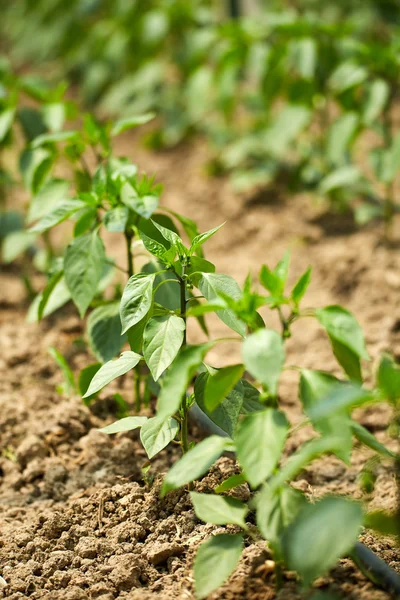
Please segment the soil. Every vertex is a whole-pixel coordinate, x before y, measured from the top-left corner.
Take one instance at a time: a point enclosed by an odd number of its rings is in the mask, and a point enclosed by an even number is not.
[[[145,481],[141,469],[148,461],[135,432],[109,437],[96,430],[115,419],[117,408],[111,395],[118,390],[128,399],[132,394],[129,376],[109,386],[89,409],[78,396],[68,397],[55,391],[63,376],[46,350],[52,345],[65,355],[75,372],[94,360],[83,341],[84,328],[71,305],[39,324],[25,322],[27,300],[19,265],[2,270],[0,293],[1,346],[0,413],[0,584],[0,598],[62,600],[150,600],[162,598],[194,599],[192,564],[197,545],[211,534],[226,528],[202,524],[195,516],[186,490],[179,490],[160,500],[159,490],[163,472],[180,456],[173,444],[154,459]],[[203,173],[206,151],[201,144],[157,155],[150,154],[129,135],[122,138],[119,154],[130,156],[144,171],[155,172],[165,186],[163,205],[196,219],[202,231],[227,221],[222,231],[208,242],[205,250],[220,272],[228,273],[242,283],[249,270],[255,275],[263,262],[273,266],[288,247],[292,252],[291,282],[312,263],[314,276],[305,303],[315,307],[339,303],[354,312],[365,331],[371,362],[364,365],[371,378],[377,357],[384,350],[391,350],[400,360],[400,278],[398,250],[382,245],[377,224],[358,231],[347,217],[330,217],[304,197],[275,201],[273,191],[253,199],[235,195],[226,180],[209,180]],[[301,474],[294,485],[315,498],[327,493],[345,494],[365,501],[367,508],[393,509],[396,504],[396,484],[389,464],[380,464],[375,491],[366,497],[361,491],[358,477],[371,452],[356,446],[350,467],[331,457],[318,460]],[[229,582],[208,598],[231,600],[287,600],[301,598],[294,574],[285,572],[283,588],[277,594],[268,551],[263,544],[248,541],[239,565]],[[340,374],[325,336],[312,320],[297,323],[287,347],[287,363]],[[315,582],[315,588],[334,592],[334,597],[355,600],[388,600],[391,596],[373,586],[348,559],[343,560],[325,577]],[[392,414],[384,405],[358,412],[359,421],[394,450],[397,443],[386,433]],[[296,372],[286,371],[280,389],[280,404],[294,425],[300,420]],[[393,540],[364,534],[361,540],[400,573],[400,556]],[[232,458],[221,458],[206,477],[195,485],[198,491],[209,491],[238,468]],[[236,345],[226,344],[209,354],[208,361],[216,367],[237,359]],[[287,456],[308,439],[311,431],[301,428],[286,447]],[[110,235],[108,250],[123,264],[123,247]],[[242,486],[232,493],[245,500],[249,498],[249,488]],[[216,337],[226,332],[222,323],[214,321]],[[267,326],[276,326],[275,318],[267,314]],[[193,341],[200,339],[196,328],[188,338]],[[198,439],[202,433],[193,428],[190,434]],[[40,285],[40,276],[32,280]]]

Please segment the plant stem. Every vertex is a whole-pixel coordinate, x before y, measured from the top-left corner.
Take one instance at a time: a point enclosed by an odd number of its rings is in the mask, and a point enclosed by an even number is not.
[[[125,233],[126,246],[127,256],[128,276],[131,277],[134,273],[133,257],[131,249],[132,240],[134,236],[133,232],[129,230],[126,230]]]
[[[384,238],[386,243],[390,242],[393,219],[395,201],[394,200],[394,180],[387,182],[386,186],[383,210],[384,228]],[[384,127],[385,149],[388,150],[393,146],[393,127],[391,110],[396,94],[396,90],[392,88],[389,101],[383,115]]]
[[[135,409],[136,413],[139,413],[141,408],[141,374],[140,363],[133,369],[134,387]],[[127,264],[128,268],[127,273],[129,278],[133,276],[134,272],[133,256],[131,249],[132,240],[134,236],[132,230],[126,229],[125,234],[127,257]]]
[[[186,390],[181,401],[181,424],[180,428],[182,453],[184,454],[189,450],[188,435],[188,411]],[[184,320],[185,326],[182,347],[187,346],[186,325],[187,320],[186,317],[186,288],[185,265],[182,265],[182,274],[179,278],[180,290],[180,317]]]
[[[276,590],[278,591],[282,588],[283,582],[283,578],[282,565],[279,561],[275,561],[275,580]]]

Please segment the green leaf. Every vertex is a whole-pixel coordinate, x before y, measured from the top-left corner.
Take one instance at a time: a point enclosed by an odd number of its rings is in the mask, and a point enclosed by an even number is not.
[[[59,132],[45,133],[38,136],[32,141],[31,146],[34,149],[38,148],[43,145],[49,143],[67,142],[72,142],[79,139],[79,133],[76,131],[57,131]]]
[[[87,331],[90,347],[95,357],[103,363],[108,361],[115,357],[120,351],[126,340],[126,336],[121,334],[121,323],[119,313],[119,302],[112,303],[100,306],[93,310],[89,316],[87,323]]]
[[[42,317],[47,317],[65,304],[71,299],[71,295],[66,285],[64,276],[61,278],[54,288],[48,299],[44,308]],[[35,297],[28,311],[27,320],[29,322],[38,322],[38,309],[44,292]]]
[[[364,520],[364,527],[371,529],[378,532],[383,535],[387,535],[400,536],[400,525],[399,520],[397,514],[388,514],[382,511],[378,510],[366,514]]]
[[[323,401],[335,390],[340,386],[340,381],[328,373],[303,369],[301,373],[299,389],[299,396],[304,408],[305,413],[310,416],[313,408]],[[352,434],[351,421],[347,410],[346,409],[326,419],[313,420],[313,424],[318,432],[319,431],[324,435],[331,435],[342,439],[342,444],[337,456],[345,462],[349,462],[352,446]]]
[[[57,364],[61,370],[63,374],[64,378],[64,383],[63,387],[66,394],[71,396],[76,390],[74,375],[68,363],[65,358],[58,350],[53,347],[48,348],[48,352]]]
[[[242,378],[241,382],[243,386],[244,395],[242,409],[242,413],[245,414],[262,411],[265,407],[260,401],[260,391],[256,388],[246,380]]]
[[[277,392],[277,385],[285,359],[285,353],[282,339],[277,332],[267,329],[260,329],[246,338],[243,343],[242,348],[242,354],[243,362],[246,368],[253,377],[267,388],[271,395],[275,396]]]
[[[11,128],[14,120],[15,113],[15,109],[7,109],[2,111],[0,115],[0,144],[4,140]]]
[[[365,344],[364,336],[361,328],[354,317],[350,312],[338,305],[332,305],[315,311],[316,317],[322,326],[327,332],[330,338],[335,340],[348,348],[358,356],[363,359],[369,360],[369,356]]]
[[[207,383],[211,376],[209,373],[202,373],[195,379],[194,390],[196,403],[199,407],[211,420],[215,424],[232,437],[236,428],[241,411],[243,402],[243,385],[240,380],[218,406],[212,411],[208,411],[205,405],[204,398],[204,394]]]
[[[140,237],[146,250],[162,262],[167,263],[173,261],[176,255],[176,251],[174,247],[167,250],[164,245],[153,239],[149,237],[141,231],[139,231]]]
[[[184,250],[185,248],[182,240],[178,234],[174,231],[168,228],[163,226],[154,219],[152,219],[151,222],[161,234],[162,236],[170,245],[175,247],[179,253],[185,255],[186,253]]]
[[[216,373],[208,377],[204,394],[204,403],[207,410],[211,412],[215,410],[234,388],[242,376],[245,368],[241,365],[233,365],[219,369]]]
[[[383,354],[380,361],[377,374],[377,383],[380,390],[384,396],[394,404],[400,397],[400,365],[396,364],[392,357],[386,354]]]
[[[211,273],[204,273],[199,283],[199,288],[201,292],[210,303],[218,299],[219,292],[226,295],[237,301],[241,298],[241,291],[238,285],[234,279],[227,275]],[[238,319],[232,310],[228,309],[218,310],[216,314],[226,325],[243,337],[246,335],[246,327],[244,323]]]
[[[170,271],[165,272],[159,270],[163,267],[159,263],[149,262],[142,267],[142,272],[147,273],[155,273],[156,275],[153,286],[155,291],[153,301],[170,311],[180,311],[180,287],[178,284],[178,280],[174,273]],[[168,285],[160,285],[160,283],[169,279]]]
[[[97,392],[103,388],[116,378],[126,373],[132,369],[138,364],[142,357],[138,354],[131,351],[127,351],[122,353],[118,359],[109,361],[103,365],[93,378],[87,391],[83,397],[87,397]]]
[[[59,282],[63,276],[63,271],[59,271],[51,277],[41,295],[38,307],[37,316],[39,321],[41,320],[48,301],[54,290]]]
[[[144,329],[152,311],[150,309],[149,313],[133,326],[128,329],[126,333],[131,350],[138,353],[142,353],[143,341]]]
[[[203,344],[201,345],[184,347],[172,364],[164,379],[157,406],[157,416],[164,419],[174,414],[179,408],[183,397],[186,393],[188,386],[212,344]]]
[[[297,517],[295,521],[286,531],[283,538],[283,544],[285,561],[289,569],[297,571],[302,578],[305,585],[310,585],[314,579],[322,575],[335,565],[337,560],[350,552],[357,540],[363,520],[363,512],[360,504],[344,498],[327,497],[314,504],[306,506]]]
[[[231,490],[247,482],[243,474],[234,474],[229,477],[222,483],[215,487],[214,490],[217,493],[223,493]]]
[[[42,217],[35,225],[29,228],[30,233],[42,233],[66,220],[78,211],[86,207],[85,203],[79,200],[73,199],[65,199],[51,212]]]
[[[350,379],[356,382],[362,382],[362,377],[361,364],[358,355],[351,350],[346,346],[333,338],[330,338],[331,343],[334,355],[341,366]]]
[[[329,80],[329,85],[333,91],[339,94],[347,90],[364,82],[368,77],[368,72],[366,68],[353,62],[352,60],[348,60],[339,65],[332,74]]]
[[[140,437],[149,459],[151,459],[170,443],[176,436],[179,430],[179,424],[174,418],[162,419],[158,417],[153,417],[144,424],[141,430]]]
[[[111,130],[111,136],[116,136],[122,133],[127,130],[138,126],[147,123],[155,118],[155,113],[144,113],[146,114],[136,115],[117,120],[114,124]]]
[[[274,492],[281,487],[287,482],[291,481],[308,465],[314,460],[325,453],[332,453],[336,454],[341,448],[342,440],[339,438],[329,436],[321,438],[316,438],[302,445],[299,450],[292,454],[288,460],[271,481],[271,487]]]
[[[39,148],[34,150],[27,150],[23,152],[20,158],[20,169],[26,188],[36,195],[44,182],[53,163],[53,156],[51,152],[43,148]]]
[[[293,39],[289,45],[289,55],[296,69],[301,77],[308,80],[312,80],[314,76],[316,67],[318,63],[318,48],[316,39],[310,38]]]
[[[286,439],[289,425],[285,415],[281,412],[272,408],[268,408],[261,412],[246,415],[238,425],[235,437],[237,457],[243,469],[245,475],[251,486],[255,488],[271,475],[279,462]]]
[[[388,83],[382,79],[377,79],[368,86],[368,91],[366,101],[363,108],[363,120],[365,125],[370,126],[377,120],[382,113],[388,101],[390,93],[390,89]]]
[[[247,506],[235,498],[219,496],[214,494],[204,494],[195,492],[191,492],[190,494],[194,509],[197,517],[205,522],[220,525],[233,524],[246,529],[246,525],[245,518],[248,511]]]
[[[128,281],[123,293],[120,306],[120,314],[122,326],[122,333],[124,333],[130,328],[144,318],[148,312],[152,304],[153,296],[153,284],[155,277],[155,273],[147,274],[140,273],[131,277]]]
[[[194,563],[194,574],[196,593],[196,597],[200,600],[204,599],[212,592],[221,586],[228,578],[234,570],[240,558],[243,548],[243,537],[240,535],[219,534],[210,538],[199,546]]]
[[[279,298],[283,293],[283,288],[282,283],[277,274],[272,271],[265,265],[263,265],[260,271],[259,278],[262,285],[271,293],[273,297]]]
[[[155,317],[150,319],[147,323],[144,331],[143,344],[143,354],[154,380],[157,381],[162,374],[171,364],[174,360],[181,347],[186,327],[184,320],[176,315],[167,315],[169,316]]]
[[[328,161],[334,165],[339,165],[346,162],[346,153],[354,140],[359,124],[360,119],[358,114],[355,112],[346,112],[340,116],[331,126],[328,133],[326,154]]]
[[[52,132],[60,131],[62,128],[67,117],[67,111],[68,107],[66,103],[60,102],[52,102],[42,106],[41,111],[44,123],[48,129]]]
[[[98,430],[107,434],[113,434],[122,432],[131,431],[141,427],[148,421],[147,417],[141,416],[132,416],[128,417],[125,417],[111,424]]]
[[[111,209],[106,212],[103,218],[104,225],[109,232],[115,233],[119,233],[124,232],[128,221],[129,215],[129,209],[125,206],[118,206]]]
[[[231,448],[232,442],[225,438],[213,435],[207,438],[190,450],[177,462],[172,466],[166,475],[162,486],[161,495],[164,496],[169,491],[180,487],[204,475],[216,460],[229,448]]]
[[[27,219],[28,223],[38,220],[54,210],[62,201],[67,199],[70,185],[68,181],[57,179],[51,179],[44,184],[36,195],[31,199]]]
[[[324,195],[329,193],[337,189],[350,187],[357,183],[361,180],[361,172],[358,167],[348,165],[336,169],[323,178],[319,186],[319,192]]]
[[[92,233],[84,235],[74,239],[67,247],[64,257],[64,262],[65,280],[74,302],[78,308],[81,318],[85,315],[86,311],[97,291],[98,286],[103,274],[104,264],[106,259],[104,245],[96,231]]]
[[[97,208],[87,207],[75,214],[76,220],[74,227],[73,233],[74,237],[78,237],[92,230],[97,223]]]
[[[281,283],[281,288],[283,292],[288,276],[290,261],[290,252],[287,250],[282,260],[278,262],[274,269],[274,273],[278,278]]]
[[[311,110],[305,106],[300,104],[287,104],[279,112],[272,121],[271,125],[261,138],[261,142],[263,147],[263,151],[271,154],[274,158],[283,159],[289,150],[292,143],[307,125],[310,121],[312,114]]]
[[[363,444],[380,454],[392,458],[396,456],[391,450],[378,441],[376,437],[364,427],[360,424],[356,422],[352,422],[351,425],[354,436]]]
[[[198,235],[193,238],[189,251],[189,255],[191,255],[211,237],[222,227],[224,226],[225,222],[224,223],[204,233]]]
[[[32,247],[37,237],[36,234],[23,231],[15,231],[5,237],[2,244],[2,260],[4,264],[11,263],[20,255],[26,252],[30,248]]]
[[[102,365],[102,364],[98,362],[87,366],[81,370],[79,376],[78,385],[79,393],[83,396],[85,395],[89,387],[90,383],[97,372],[98,372]],[[95,397],[95,393],[92,397]],[[90,401],[90,398],[86,399]]]
[[[317,404],[308,411],[310,418],[314,421],[330,418],[333,416],[352,409],[371,401],[374,397],[373,392],[364,389],[360,386],[354,383],[340,384],[332,389],[322,401]]]
[[[274,546],[279,546],[281,537],[284,531],[294,520],[306,502],[304,495],[287,484],[273,492],[268,484],[264,484],[257,498],[257,525],[265,540]]]
[[[135,189],[127,182],[125,182],[121,190],[121,200],[124,205],[146,219],[149,219],[158,206],[159,200],[158,196],[150,194],[142,196],[139,196]]]
[[[301,276],[296,283],[292,290],[291,297],[293,301],[297,307],[302,299],[311,281],[311,277],[312,267],[310,266]]]

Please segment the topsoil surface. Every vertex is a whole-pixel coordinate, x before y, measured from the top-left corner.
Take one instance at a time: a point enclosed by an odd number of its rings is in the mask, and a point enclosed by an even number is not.
[[[26,324],[25,317],[28,304],[21,276],[21,264],[2,271],[0,287],[1,350],[0,409],[0,573],[7,585],[0,584],[0,598],[62,600],[150,600],[164,598],[194,599],[192,561],[199,543],[223,528],[202,523],[195,516],[186,490],[179,490],[160,500],[159,491],[162,475],[180,454],[173,444],[153,460],[148,482],[143,481],[141,468],[148,462],[136,432],[109,437],[96,430],[116,418],[116,407],[112,397],[117,390],[132,398],[131,380],[127,376],[109,386],[89,409],[79,397],[64,397],[55,390],[63,377],[46,350],[52,345],[65,355],[75,371],[94,361],[82,340],[84,328],[71,305],[39,324]],[[207,243],[206,254],[217,266],[217,271],[233,275],[241,284],[249,271],[256,275],[262,263],[273,266],[288,248],[292,251],[291,283],[311,264],[314,276],[303,305],[315,307],[339,303],[354,312],[364,330],[372,361],[364,365],[371,378],[379,353],[390,349],[400,360],[400,276],[398,250],[380,244],[380,230],[377,224],[358,232],[350,219],[325,214],[307,198],[282,199],[273,191],[250,198],[234,195],[227,180],[208,180],[203,171],[206,153],[201,144],[158,155],[148,153],[128,134],[118,150],[166,185],[162,204],[197,220],[202,232],[227,220],[225,227]],[[331,457],[318,460],[301,474],[295,484],[313,499],[327,493],[343,494],[364,500],[369,509],[395,509],[397,484],[389,465],[379,465],[375,492],[363,497],[357,478],[371,452],[356,446],[350,467]],[[242,560],[227,584],[211,595],[209,599],[287,600],[301,598],[293,573],[285,573],[283,589],[277,594],[268,551],[263,544],[247,540]],[[287,347],[288,364],[340,373],[325,335],[311,319],[297,323]],[[348,559],[343,560],[325,577],[318,579],[314,587],[335,593],[335,597],[356,600],[388,600],[391,596],[373,586]],[[359,421],[394,450],[397,444],[386,432],[392,414],[385,406],[359,411]],[[286,371],[280,387],[280,404],[294,425],[301,417],[297,392],[298,377],[294,371]],[[361,539],[400,573],[400,557],[393,540],[365,534]],[[223,457],[205,478],[194,485],[198,491],[209,491],[237,469],[233,459]],[[237,359],[237,345],[224,344],[209,354],[208,361],[217,367]],[[310,436],[310,431],[301,428],[285,448],[288,456]],[[110,235],[109,250],[123,264],[123,247]],[[231,492],[245,501],[251,495],[246,485]],[[227,333],[223,324],[215,321],[215,337]],[[266,315],[267,326],[276,327],[275,317]],[[198,440],[202,434],[193,427],[190,434]],[[189,333],[189,340],[198,340],[197,330]]]

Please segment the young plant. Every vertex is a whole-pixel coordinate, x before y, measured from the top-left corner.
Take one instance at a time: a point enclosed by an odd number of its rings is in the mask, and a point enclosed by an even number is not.
[[[159,260],[170,275],[161,285],[178,286],[180,293],[180,308],[169,310],[155,302],[154,274],[139,274],[130,278],[121,299],[120,312],[123,329],[130,328],[137,352],[124,352],[119,359],[106,363],[93,377],[86,395],[95,393],[143,360],[160,386],[156,416],[149,418],[139,416],[127,417],[101,429],[109,434],[140,428],[140,438],[150,459],[177,437],[184,456],[165,475],[161,495],[193,482],[204,474],[225,451],[235,452],[242,470],[241,475],[232,477],[215,491],[222,493],[246,481],[257,494],[249,506],[231,498],[191,493],[197,517],[215,524],[235,524],[243,530],[242,534],[216,536],[200,547],[195,564],[195,577],[198,596],[202,598],[222,584],[235,567],[243,548],[243,535],[266,539],[274,554],[278,587],[281,579],[282,563],[297,571],[307,585],[333,565],[339,557],[354,550],[364,517],[361,505],[344,498],[325,498],[315,505],[309,505],[304,496],[289,485],[300,471],[321,455],[332,454],[349,464],[353,437],[392,461],[395,455],[363,427],[351,419],[350,410],[379,398],[379,392],[362,387],[361,359],[368,359],[362,332],[357,322],[349,312],[338,306],[302,310],[299,305],[310,280],[310,268],[303,274],[289,294],[285,294],[289,263],[289,254],[272,270],[265,266],[260,271],[260,281],[272,295],[264,296],[252,290],[249,277],[242,291],[231,277],[215,273],[214,265],[193,254],[218,228],[197,236],[188,248],[175,232],[155,224],[162,237],[162,243],[139,231],[145,247]],[[312,423],[316,436],[286,461],[281,457],[287,439],[295,431],[279,407],[278,384],[285,360],[284,340],[291,334],[291,325],[295,320],[311,316],[316,318],[327,333],[335,356],[349,379],[342,381],[328,373],[301,369],[299,395],[304,411],[304,419],[300,426]],[[186,334],[189,319],[202,317],[212,311],[240,337],[243,363],[215,370],[204,362],[208,351],[221,340],[215,339],[199,345],[187,345]],[[222,430],[221,435],[213,435],[192,448],[188,438],[188,413],[194,406]],[[263,304],[279,312],[282,328],[280,333],[266,328],[258,312]],[[303,553],[305,540],[317,531],[319,535],[314,552]],[[206,302],[191,307],[191,294],[195,287]],[[246,513],[256,510],[257,530],[246,524]],[[222,560],[223,568],[209,571],[217,556]],[[242,377],[245,370],[254,378],[253,383]],[[191,394],[191,382],[196,375],[194,389]]]

